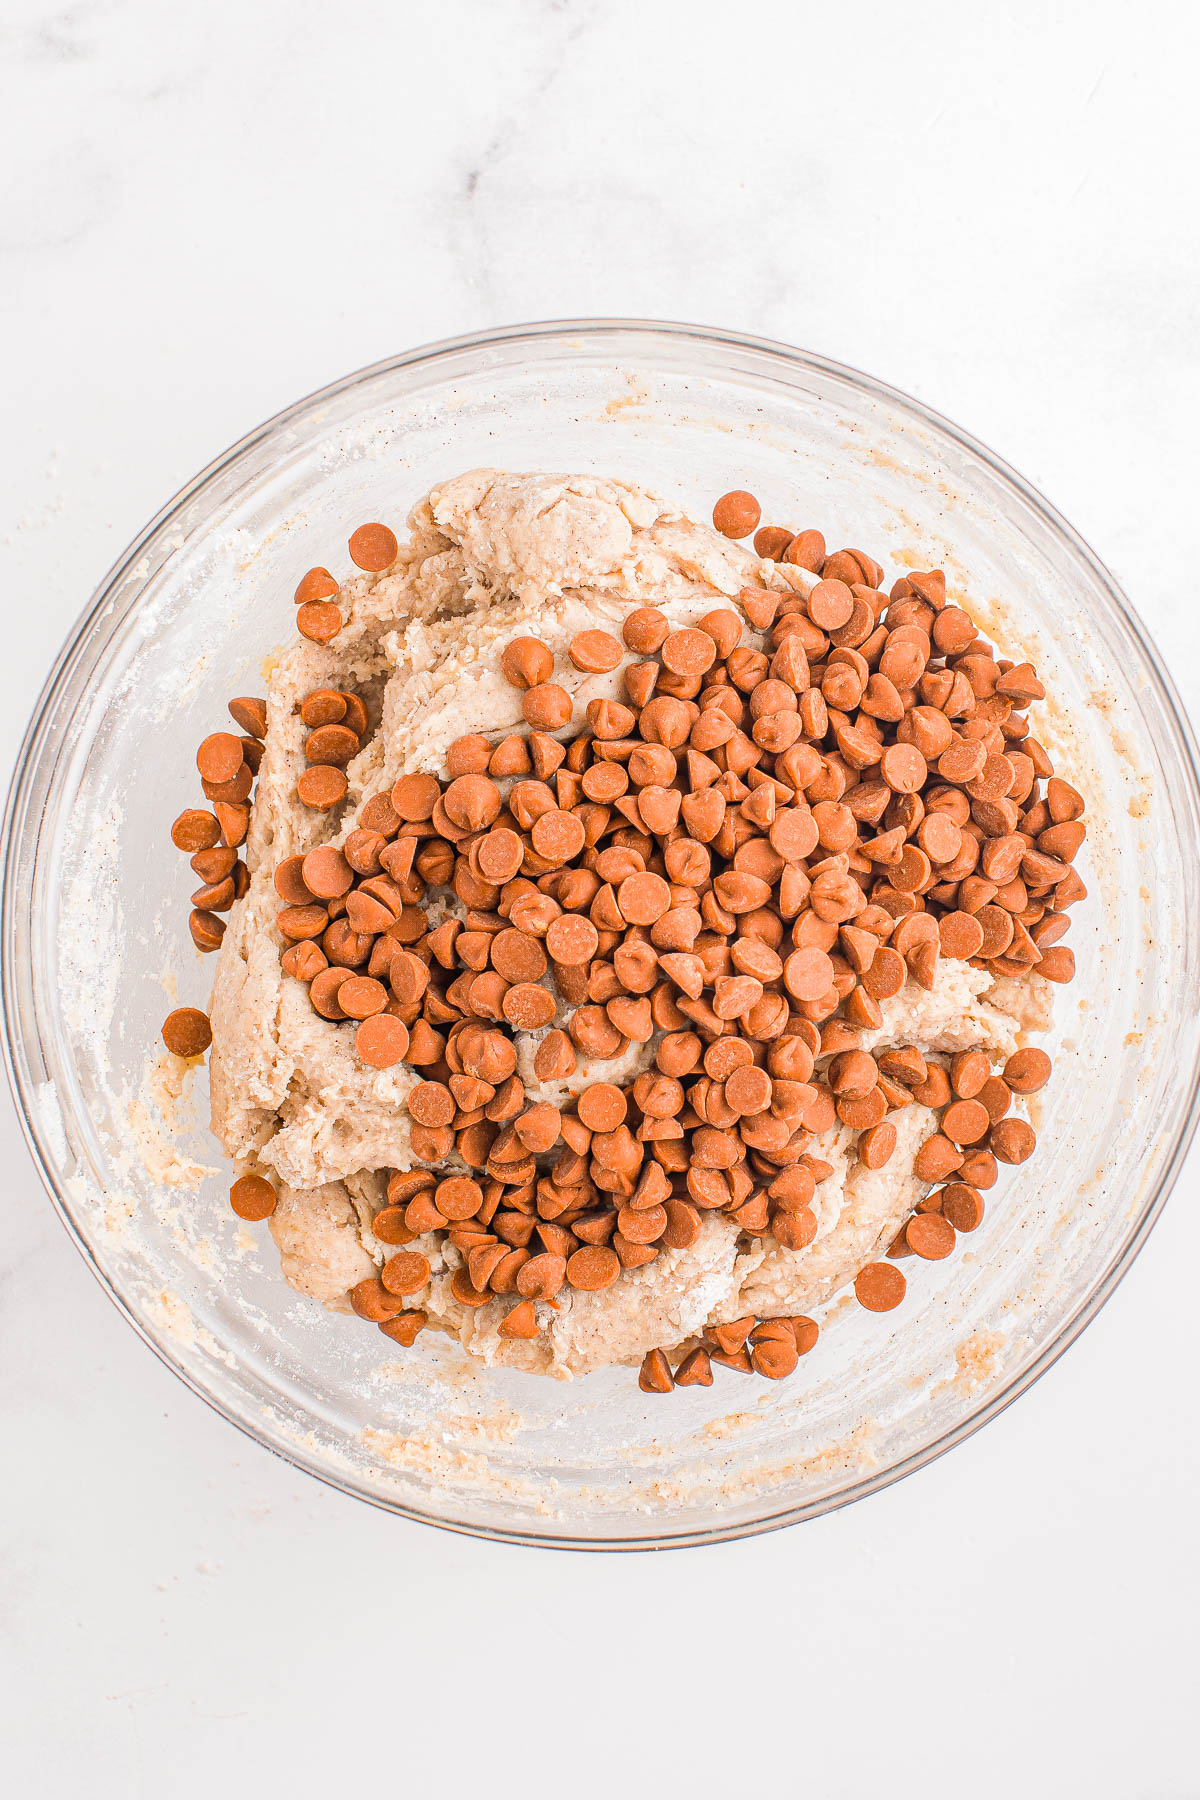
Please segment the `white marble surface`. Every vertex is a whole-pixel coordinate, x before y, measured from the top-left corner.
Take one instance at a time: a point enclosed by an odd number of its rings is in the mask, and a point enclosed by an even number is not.
[[[113,556],[181,482],[254,422],[348,368],[445,334],[528,318],[613,313],[696,319],[787,339],[872,370],[961,421],[1041,485],[1126,582],[1194,710],[1200,712],[1194,554],[1198,380],[1194,9],[1156,1],[1046,7],[1009,0],[810,6],[616,0],[216,0],[191,8],[138,0],[9,0],[0,17],[5,184],[0,204],[6,403],[0,521],[8,701],[0,713],[0,759],[7,765],[58,643]],[[0,1407],[4,1462],[0,1754],[14,1794],[186,1800],[383,1781],[469,1791],[719,1795],[731,1790],[827,1795],[1194,1797],[1196,1354],[1199,1165],[1194,1157],[1146,1253],[1085,1338],[1025,1400],[952,1456],[871,1502],[789,1533],[715,1551],[612,1560],[514,1551],[413,1528],[327,1491],[253,1448],[182,1389],[120,1321],[70,1248],[39,1188],[5,1095]],[[517,1668],[529,1670],[520,1727],[495,1728],[498,1705]]]

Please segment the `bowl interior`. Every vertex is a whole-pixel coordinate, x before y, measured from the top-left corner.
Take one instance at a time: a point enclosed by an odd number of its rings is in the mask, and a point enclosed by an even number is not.
[[[1192,1104],[1198,1016],[1195,787],[1184,736],[1146,650],[1107,577],[1071,535],[996,463],[900,397],[819,361],[686,331],[545,329],[400,360],[307,401],[239,447],[172,508],[117,571],[60,670],[35,728],[14,802],[6,948],[11,1055],[33,1142],[73,1232],[136,1324],[186,1379],[253,1435],[313,1471],[363,1496],[445,1524],[547,1542],[630,1544],[714,1538],[822,1510],[918,1464],[1020,1389],[1091,1314],[1135,1249],[1178,1162]],[[1076,983],[1061,991],[1051,1051],[1062,1063],[1042,1099],[1037,1156],[994,1189],[983,1226],[946,1263],[908,1266],[909,1300],[884,1319],[835,1302],[818,1349],[787,1383],[765,1386],[720,1370],[714,1388],[648,1398],[625,1369],[566,1385],[471,1366],[457,1346],[426,1334],[411,1353],[287,1289],[265,1227],[246,1228],[227,1211],[227,1170],[207,1130],[204,1072],[176,1081],[157,1032],[171,1004],[205,1004],[213,970],[187,937],[189,871],[168,840],[169,821],[197,797],[193,745],[224,723],[227,697],[261,690],[265,658],[291,634],[293,585],[314,561],[344,568],[347,532],[368,517],[395,523],[436,479],[482,464],[607,472],[642,480],[701,515],[730,486],[755,490],[770,521],[822,528],[831,544],[862,545],[895,573],[936,565],[1008,655],[1033,659],[1054,699],[1034,712],[1036,732],[1088,801],[1090,838],[1079,864],[1091,896],[1075,913]]]

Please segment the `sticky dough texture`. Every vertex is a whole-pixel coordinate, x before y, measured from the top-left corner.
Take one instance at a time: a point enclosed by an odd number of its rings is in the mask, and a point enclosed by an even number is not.
[[[346,1291],[381,1264],[387,1252],[370,1232],[370,1219],[384,1198],[383,1170],[412,1166],[406,1097],[418,1077],[408,1067],[370,1071],[353,1052],[354,1025],[327,1022],[312,1010],[304,986],[281,972],[273,871],[281,859],[348,836],[364,798],[418,769],[446,776],[445,749],[466,730],[497,737],[522,728],[520,696],[500,675],[499,652],[515,634],[539,636],[555,653],[554,679],[574,695],[576,724],[590,698],[619,696],[621,672],[582,675],[566,659],[566,645],[583,628],[619,629],[631,609],[653,604],[677,627],[693,623],[751,583],[807,591],[814,579],[804,571],[765,563],[637,487],[613,480],[481,470],[436,487],[409,515],[410,534],[390,572],[347,582],[348,620],[332,646],[299,640],[282,655],[267,686],[267,732],[246,848],[251,887],[230,913],[210,1005],[214,1039],[210,1060],[213,1128],[230,1156],[276,1180],[281,1201],[270,1223],[288,1282],[333,1309],[347,1309]],[[600,1294],[562,1290],[557,1311],[539,1304],[542,1334],[532,1342],[505,1340],[496,1331],[512,1299],[466,1310],[449,1291],[459,1252],[430,1238],[412,1246],[431,1256],[431,1284],[411,1301],[480,1360],[567,1377],[687,1341],[708,1322],[811,1311],[891,1240],[921,1194],[911,1161],[933,1118],[915,1104],[894,1115],[899,1144],[887,1166],[873,1173],[855,1162],[853,1133],[842,1127],[815,1148],[833,1167],[815,1196],[818,1236],[803,1252],[744,1237],[723,1216],[705,1215],[699,1240],[687,1251],[665,1251]],[[931,1054],[978,1046],[1007,1056],[1020,1030],[1049,1020],[1049,988],[1037,979],[999,981],[965,964],[941,962],[932,994],[910,984],[883,1008],[884,1025],[863,1040],[867,1049],[912,1042]],[[310,811],[295,796],[307,732],[297,710],[304,695],[324,685],[382,695],[382,724],[347,769],[348,799],[334,814]],[[562,1100],[596,1078],[626,1082],[652,1061],[654,1046],[632,1046],[618,1062],[584,1064],[568,1082],[541,1086],[531,1076],[537,1034],[518,1034],[518,1066],[532,1099]]]

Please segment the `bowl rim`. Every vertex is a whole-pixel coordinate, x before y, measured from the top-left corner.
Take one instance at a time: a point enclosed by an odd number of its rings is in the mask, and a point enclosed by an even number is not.
[[[174,494],[112,563],[69,632],[39,692],[18,752],[3,815],[3,888],[0,897],[0,992],[5,1066],[23,1136],[40,1179],[71,1241],[113,1304],[164,1365],[210,1408],[258,1446],[341,1492],[412,1520],[468,1536],[537,1548],[624,1551],[692,1547],[753,1537],[832,1512],[883,1489],[931,1464],[1005,1411],[1056,1363],[1107,1303],[1141,1251],[1174,1186],[1200,1121],[1200,1063],[1193,1067],[1182,1121],[1154,1193],[1104,1273],[1045,1347],[997,1393],[986,1399],[934,1442],[828,1496],[733,1524],[701,1529],[633,1531],[622,1537],[593,1538],[500,1527],[441,1517],[339,1473],[312,1456],[271,1441],[203,1385],[137,1313],[101,1265],[58,1186],[52,1147],[27,1098],[31,1079],[21,1036],[17,984],[20,960],[10,952],[20,928],[17,876],[21,835],[39,763],[49,743],[52,709],[106,612],[121,616],[114,600],[157,535],[209,487],[295,420],[378,376],[490,348],[569,337],[594,341],[635,336],[764,355],[797,371],[812,371],[848,384],[875,401],[897,408],[978,459],[1086,564],[1140,652],[1164,712],[1171,747],[1178,757],[1194,819],[1200,818],[1200,753],[1187,711],[1144,623],[1114,577],[1087,542],[1031,483],[979,440],[916,398],[847,364],[768,338],[685,322],[635,318],[565,318],[514,324],[430,342],[359,368],[303,396],[238,439]]]

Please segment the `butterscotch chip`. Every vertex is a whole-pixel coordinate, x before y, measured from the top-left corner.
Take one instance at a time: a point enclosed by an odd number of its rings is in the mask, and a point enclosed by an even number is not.
[[[823,631],[832,631],[846,625],[854,612],[854,596],[849,586],[837,579],[823,579],[816,584],[809,595],[808,604],[809,618]]]
[[[483,1206],[483,1189],[473,1178],[454,1176],[439,1182],[434,1193],[434,1204],[446,1219],[453,1222],[459,1222],[474,1218]]]
[[[963,785],[973,780],[982,772],[987,760],[987,750],[981,742],[960,742],[953,743],[939,758],[937,764],[938,773],[943,781]]]
[[[753,546],[756,555],[764,560],[781,561],[792,540],[794,534],[789,529],[778,527],[762,527],[755,533]],[[772,622],[768,619],[756,620],[747,608],[747,613],[753,623],[761,627]],[[756,591],[748,589],[743,591],[742,604],[746,605],[745,596]]]
[[[415,773],[399,777],[391,791],[391,803],[401,821],[422,822],[431,818],[435,807],[441,798],[441,787],[436,778],[429,774]]]
[[[517,1136],[526,1149],[535,1155],[547,1152],[559,1141],[561,1129],[561,1116],[557,1107],[546,1103],[537,1103],[526,1110],[515,1120],[514,1127]]]
[[[561,1290],[566,1274],[566,1263],[563,1256],[547,1252],[530,1258],[517,1273],[516,1290],[523,1296],[531,1299],[550,1300]]]
[[[661,877],[648,870],[626,876],[617,890],[617,900],[621,915],[630,925],[648,926],[654,924],[671,909],[671,892],[669,884]]]
[[[246,866],[240,863],[234,850],[221,845],[196,852],[189,859],[190,868],[206,883],[218,883],[230,878],[240,882],[239,871]]]
[[[643,708],[637,723],[640,734],[646,742],[662,745],[669,749],[680,749],[688,738],[691,728],[691,716],[682,702],[668,695],[658,695]]]
[[[600,698],[589,701],[586,709],[588,722],[595,737],[602,744],[620,742],[628,738],[635,726],[638,718],[631,709],[614,701]]]
[[[929,1260],[938,1260],[947,1256],[953,1251],[956,1241],[956,1232],[949,1220],[939,1213],[931,1211],[913,1215],[908,1222],[905,1233],[905,1240],[909,1248],[918,1255]]]
[[[960,1168],[963,1154],[949,1138],[939,1133],[932,1136],[920,1146],[914,1159],[914,1172],[920,1180],[932,1183],[945,1181]],[[974,1106],[974,1102],[959,1103]]]
[[[524,851],[521,840],[515,832],[504,827],[491,830],[479,843],[476,854],[481,872],[488,881],[498,884],[502,884],[512,879],[520,869]]]
[[[370,717],[365,703],[359,695],[352,691],[342,691],[341,696],[346,708],[342,722],[361,739],[367,735],[369,729]]]
[[[327,960],[319,947],[310,939],[290,945],[282,954],[281,967],[285,973],[308,984],[327,967]]]
[[[347,1015],[342,1011],[337,997],[341,986],[350,976],[350,970],[343,966],[334,965],[319,971],[312,979],[309,994],[311,1003],[320,1016],[335,1022],[343,1021]]]
[[[642,607],[634,610],[626,617],[622,629],[622,636],[628,648],[641,655],[651,655],[659,649],[667,637],[670,627],[667,618],[658,608]]]
[[[780,956],[761,939],[747,936],[734,941],[730,948],[731,959],[736,969],[765,983],[777,981],[781,978],[783,965]]]
[[[493,937],[491,955],[494,968],[508,983],[535,984],[546,972],[548,966],[546,952],[537,938],[514,929],[506,929]]]
[[[405,1222],[405,1211],[402,1206],[389,1203],[375,1214],[371,1224],[371,1232],[382,1243],[397,1246],[401,1246],[411,1241],[413,1234],[409,1230]]]
[[[558,1030],[549,1031],[539,1046],[534,1057],[534,1070],[539,1080],[546,1082],[564,1079],[575,1071],[577,1059],[574,1047],[566,1033]]]
[[[642,787],[638,797],[638,808],[641,825],[650,833],[664,836],[674,830],[680,814],[681,797],[677,791],[651,784]]]
[[[951,1183],[941,1192],[941,1212],[957,1232],[973,1231],[982,1220],[984,1209],[982,1196],[974,1186],[964,1182]]]
[[[311,729],[327,724],[341,722],[345,717],[347,708],[345,696],[337,689],[318,689],[306,696],[299,706],[302,722]]]
[[[394,1066],[403,1060],[409,1045],[408,1029],[401,1020],[386,1012],[361,1022],[355,1035],[355,1048],[361,1060],[370,1067],[382,1070]]]
[[[388,1001],[388,993],[382,983],[368,976],[357,976],[351,975],[340,985],[337,995],[338,1003],[346,1017],[359,1020],[364,1020],[382,1012]]]
[[[1032,1153],[1036,1142],[1034,1130],[1026,1121],[1013,1117],[1008,1117],[991,1126],[988,1136],[988,1146],[998,1160],[1011,1164],[1023,1163]]]
[[[555,1013],[555,1002],[553,996],[543,986],[526,983],[518,983],[509,988],[502,1001],[502,1012],[506,1021],[516,1029],[525,1030],[538,1030],[549,1024]]]
[[[178,1008],[168,1015],[162,1026],[162,1039],[169,1051],[181,1057],[190,1058],[203,1054],[212,1042],[212,1032],[209,1020],[205,1013],[196,1008]]]
[[[271,1183],[259,1175],[248,1174],[235,1181],[230,1187],[229,1194],[231,1208],[237,1216],[248,1222],[259,1222],[269,1217],[276,1210],[277,1194]]]
[[[727,1355],[734,1355],[742,1350],[757,1324],[757,1320],[752,1316],[747,1316],[735,1321],[712,1327],[709,1334],[721,1351]]]
[[[345,796],[349,784],[342,768],[324,765],[307,768],[297,779],[297,794],[304,805],[317,810],[326,810],[339,803]]]
[[[558,684],[544,682],[529,688],[522,699],[522,715],[526,722],[539,732],[551,732],[563,729],[570,721],[572,714],[572,703],[570,695]]]
[[[216,846],[221,836],[220,824],[212,813],[199,809],[189,809],[178,815],[171,828],[171,839],[177,848],[191,855]]]
[[[716,645],[708,634],[697,629],[688,628],[669,633],[662,644],[660,653],[665,667],[677,675],[697,677],[706,673],[716,660]]]
[[[617,668],[623,658],[624,653],[621,643],[609,632],[597,629],[580,632],[572,639],[568,648],[568,656],[577,669],[587,672],[609,672]]]
[[[425,1189],[432,1189],[436,1179],[431,1171],[423,1169],[395,1170],[389,1177],[387,1185],[388,1204],[392,1206],[400,1205]]]
[[[897,1140],[897,1133],[895,1125],[885,1120],[863,1131],[857,1142],[858,1160],[867,1168],[876,1169],[885,1165],[895,1151]]]
[[[698,628],[714,640],[719,658],[727,658],[740,643],[743,632],[743,619],[731,608],[719,608],[707,614],[698,621]]]
[[[657,1242],[667,1229],[668,1219],[664,1206],[655,1204],[636,1208],[629,1205],[620,1208],[617,1217],[617,1225],[620,1236],[628,1243],[635,1245],[649,1245]]]
[[[1051,1059],[1043,1050],[1033,1047],[1017,1050],[1005,1063],[1003,1074],[1004,1081],[1013,1092],[1025,1094],[1037,1091],[1046,1085],[1052,1070]]]
[[[796,999],[802,1001],[817,1001],[830,991],[833,981],[833,965],[828,955],[818,948],[807,948],[794,951],[784,963],[783,980],[788,992]]]
[[[757,910],[767,905],[771,894],[771,882],[736,868],[715,877],[713,891],[719,905],[736,916]]]
[[[430,1265],[426,1257],[414,1251],[402,1250],[384,1263],[380,1276],[382,1284],[389,1293],[398,1296],[406,1296],[417,1292],[427,1284],[431,1275]]]
[[[371,1322],[379,1323],[392,1318],[404,1308],[403,1300],[386,1289],[378,1276],[372,1276],[365,1279],[350,1289],[348,1296],[352,1308],[357,1315]]]
[[[983,932],[983,940],[978,955],[986,959],[991,959],[1004,955],[1013,940],[1015,927],[1012,915],[1001,907],[988,904],[981,907],[975,916]]]
[[[728,1077],[725,1083],[725,1101],[740,1117],[764,1112],[771,1103],[772,1081],[765,1070],[752,1064],[735,1069]]]
[[[580,1121],[593,1133],[614,1133],[627,1117],[627,1103],[625,1095],[619,1088],[609,1083],[595,1082],[578,1097],[577,1110]]]
[[[347,893],[354,884],[354,873],[341,849],[331,846],[323,846],[309,852],[302,860],[300,873],[309,893],[319,899],[333,899]]]
[[[343,724],[329,724],[318,727],[309,733],[305,741],[305,755],[310,763],[343,767],[357,754],[360,746],[358,735]]]
[[[488,772],[493,751],[492,746],[488,739],[480,734],[467,734],[454,740],[446,750],[446,767],[451,778],[464,774]]]
[[[407,1103],[411,1116],[419,1123],[432,1127],[448,1125],[454,1117],[457,1109],[453,1094],[443,1083],[436,1081],[424,1081],[417,1084],[410,1092]]]
[[[621,1267],[619,1259],[611,1249],[599,1245],[585,1247],[575,1251],[566,1261],[566,1279],[569,1285],[584,1291],[600,1291],[609,1287],[619,1278]]]
[[[461,1304],[470,1308],[479,1308],[486,1304],[490,1297],[487,1291],[477,1290],[471,1280],[468,1268],[458,1268],[451,1277],[451,1292]]]
[[[702,1346],[696,1348],[685,1357],[675,1372],[675,1385],[685,1387],[693,1385],[712,1386],[713,1377],[710,1355]]]
[[[879,767],[883,779],[894,792],[912,794],[919,792],[926,780],[928,771],[926,761],[920,750],[913,745],[904,743],[897,743],[884,750]]]
[[[365,885],[347,895],[345,917],[351,929],[360,934],[391,933],[401,909],[394,911],[372,895],[366,892]],[[389,936],[389,954],[395,954],[397,939]]]
[[[1066,945],[1056,945],[1043,951],[1037,965],[1038,971],[1044,978],[1055,982],[1064,983],[1070,982],[1074,978],[1075,970],[1075,960],[1073,951]]]
[[[238,737],[230,733],[219,732],[210,735],[201,744],[196,754],[196,764],[203,779],[208,782],[221,784],[233,781],[242,768],[244,760],[243,747]]]
[[[428,1320],[426,1312],[418,1309],[404,1311],[389,1319],[379,1321],[380,1331],[405,1347],[411,1347],[422,1329],[426,1327]]]
[[[357,567],[369,572],[380,572],[390,567],[395,560],[398,550],[397,538],[390,528],[376,521],[360,525],[350,536],[348,546],[351,559]]]
[[[500,792],[493,781],[484,775],[470,774],[454,778],[442,798],[446,814],[453,824],[463,830],[478,831],[490,826],[498,816],[502,805]],[[392,797],[395,804],[395,789]]]
[[[534,1339],[539,1333],[534,1303],[530,1298],[518,1302],[506,1315],[497,1328],[499,1335],[509,1339]]]
[[[777,812],[769,827],[768,835],[771,846],[786,862],[799,863],[812,854],[819,840],[819,826],[812,812],[804,807],[790,807]]]
[[[743,539],[756,529],[761,518],[761,507],[755,496],[744,490],[732,490],[719,498],[713,507],[712,520],[715,529],[724,536],[733,539]]]
[[[860,1304],[869,1310],[877,1312],[892,1310],[901,1303],[905,1296],[907,1284],[903,1273],[890,1263],[875,1262],[866,1265],[855,1278],[855,1292]]]
[[[430,1230],[444,1228],[447,1222],[434,1203],[432,1192],[424,1191],[416,1194],[406,1205],[404,1215],[405,1228],[414,1236],[419,1236]]]
[[[940,952],[948,957],[959,960],[967,960],[980,954],[984,941],[984,930],[977,917],[965,911],[957,910],[943,915],[937,925]]]
[[[862,986],[869,996],[878,1001],[892,997],[902,990],[908,976],[903,958],[895,951],[885,946],[876,953],[869,967],[860,978]]]
[[[941,1130],[952,1143],[963,1145],[976,1143],[987,1135],[991,1122],[986,1108],[976,1099],[957,1100],[945,1109],[941,1119]]]
[[[410,1145],[413,1155],[424,1163],[429,1164],[443,1160],[455,1147],[454,1131],[447,1127],[431,1128],[413,1124],[410,1129]],[[465,1161],[469,1160],[463,1149],[463,1141],[469,1138],[470,1132],[465,1130],[460,1134],[459,1151]],[[481,1159],[473,1158],[470,1166],[476,1166]]]
[[[317,566],[310,569],[301,579],[294,592],[294,603],[298,606],[328,600],[339,593],[339,585],[330,572],[323,567]]]
[[[816,574],[821,570],[826,558],[826,544],[822,533],[814,529],[809,529],[793,535],[781,559]]]
[[[402,820],[394,807],[388,794],[380,792],[369,797],[360,809],[359,824],[364,831],[376,833],[386,840],[394,838],[400,829]]]
[[[290,942],[320,937],[329,925],[329,914],[325,908],[315,903],[286,907],[276,915],[276,926],[282,936]]]
[[[925,1080],[912,1085],[913,1098],[920,1104],[933,1110],[937,1110],[949,1104],[952,1097],[951,1085],[946,1071],[938,1064],[929,1063]]]
[[[212,802],[240,803],[248,800],[253,784],[253,772],[250,762],[245,760],[233,779],[222,782],[203,779],[201,784],[206,798]],[[253,741],[237,738],[236,742],[244,749],[246,743]]]
[[[700,1213],[695,1206],[681,1199],[674,1198],[663,1201],[663,1210],[666,1216],[666,1224],[662,1232],[660,1241],[664,1247],[674,1249],[689,1249],[698,1239],[701,1229]]]
[[[873,1057],[861,1050],[853,1049],[837,1053],[830,1063],[828,1077],[831,1088],[839,1097],[859,1098],[872,1092],[877,1084],[878,1069]]]
[[[675,1386],[669,1363],[660,1349],[649,1351],[643,1361],[639,1373],[639,1388],[646,1393],[669,1393]]]
[[[989,1075],[976,1096],[986,1109],[993,1124],[1002,1119],[1009,1111],[1012,1101],[1012,1092],[1008,1086],[1001,1078]]]
[[[553,654],[545,643],[534,637],[526,635],[511,640],[501,654],[501,671],[511,685],[524,690],[531,689],[548,681],[553,669]]]
[[[819,1328],[816,1321],[805,1315],[795,1315],[787,1321],[791,1326],[798,1355],[808,1354],[817,1344],[819,1337]]]
[[[770,1380],[784,1379],[794,1371],[798,1361],[798,1352],[794,1336],[789,1327],[787,1337],[769,1337],[756,1342],[750,1354],[752,1368],[759,1374]]]
[[[960,852],[963,840],[961,827],[944,812],[935,812],[928,815],[919,826],[918,837],[920,846],[933,863],[942,864],[951,862]]]
[[[299,606],[295,615],[298,632],[309,640],[320,643],[330,643],[342,627],[342,618],[339,606],[332,601],[320,601],[307,601]]]
[[[549,863],[561,863],[571,860],[584,848],[585,830],[582,820],[576,814],[558,809],[551,809],[541,814],[532,825],[531,838],[535,851]]]
[[[983,1052],[977,1050],[958,1053],[951,1058],[950,1069],[950,1081],[954,1094],[961,1099],[972,1099],[978,1096],[990,1074],[990,1068],[987,1057]]]
[[[771,1229],[778,1242],[788,1249],[801,1250],[815,1239],[818,1224],[815,1212],[807,1205],[789,1203],[786,1211],[779,1206],[771,1219]]]

